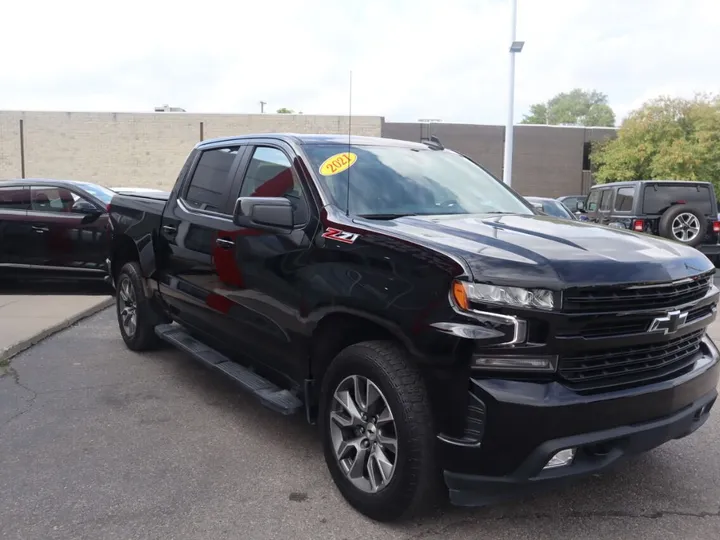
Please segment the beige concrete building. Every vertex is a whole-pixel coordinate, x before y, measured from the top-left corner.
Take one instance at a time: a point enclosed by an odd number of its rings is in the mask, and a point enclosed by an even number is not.
[[[0,180],[14,178],[56,178],[91,181],[106,186],[133,186],[170,188],[190,150],[200,140],[217,137],[251,133],[274,132],[321,133],[348,133],[348,118],[341,116],[266,114],[237,115],[231,114],[64,112],[28,112],[0,111]],[[358,135],[381,136],[383,119],[379,117],[353,116],[351,125],[352,133]]]

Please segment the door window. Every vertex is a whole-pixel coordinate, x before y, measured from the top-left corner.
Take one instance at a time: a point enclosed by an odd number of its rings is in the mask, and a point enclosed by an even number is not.
[[[216,212],[224,212],[229,197],[232,180],[230,172],[240,147],[236,147],[207,150],[203,152],[190,180],[184,199],[192,208]]]
[[[610,210],[611,206],[612,193],[612,189],[607,189],[603,190],[599,208],[601,212],[602,211],[606,211]]]
[[[616,211],[628,212],[632,210],[634,198],[635,188],[629,187],[619,188],[617,194],[614,207]]]
[[[51,187],[37,187],[33,186],[30,191],[31,193],[31,210],[38,212],[79,213],[84,209],[90,208],[94,208],[94,205],[85,199],[65,188]]]
[[[589,212],[594,212],[598,210],[598,206],[601,194],[601,190],[592,190],[588,197],[587,210]]]
[[[17,185],[16,187],[0,187],[0,209],[23,211],[28,210],[30,206],[29,190]]]
[[[297,178],[293,175],[291,162],[285,153],[279,149],[270,147],[256,147],[247,169],[240,193],[240,197],[284,197],[290,200],[293,208],[295,224],[302,224],[307,221],[308,213],[307,206],[300,183]]]

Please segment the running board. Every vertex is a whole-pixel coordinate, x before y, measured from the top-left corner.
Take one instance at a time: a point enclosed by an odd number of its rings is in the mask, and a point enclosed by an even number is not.
[[[207,366],[219,371],[237,383],[244,389],[254,395],[265,406],[284,415],[289,415],[293,414],[303,407],[303,402],[286,389],[282,389],[271,382],[241,365],[232,361],[214,349],[194,338],[181,327],[174,324],[164,324],[155,327],[155,333],[163,340],[181,350],[186,352]]]

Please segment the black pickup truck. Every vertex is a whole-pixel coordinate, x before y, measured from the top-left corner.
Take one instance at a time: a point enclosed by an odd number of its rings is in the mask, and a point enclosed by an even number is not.
[[[164,339],[229,378],[280,414],[298,413],[319,426],[327,465],[339,490],[357,510],[377,520],[392,520],[418,511],[446,486],[453,504],[484,505],[528,489],[606,470],[626,457],[688,435],[705,422],[717,396],[718,351],[705,330],[715,318],[718,295],[711,262],[696,249],[648,235],[538,215],[529,203],[468,158],[446,149],[436,140],[418,143],[363,137],[265,134],[204,141],[193,148],[170,194],[116,195],[109,206],[113,232],[111,262],[120,332],[130,350],[144,350]]]

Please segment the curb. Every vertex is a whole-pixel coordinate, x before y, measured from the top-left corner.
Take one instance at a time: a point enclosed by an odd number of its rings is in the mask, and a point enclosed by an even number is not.
[[[113,296],[101,302],[76,313],[62,321],[42,331],[27,339],[12,345],[8,348],[0,351],[0,365],[5,364],[13,357],[43,340],[73,325],[78,322],[99,312],[111,306],[115,301]]]

